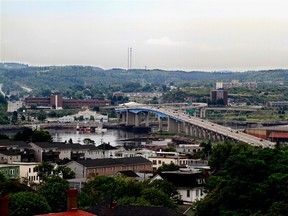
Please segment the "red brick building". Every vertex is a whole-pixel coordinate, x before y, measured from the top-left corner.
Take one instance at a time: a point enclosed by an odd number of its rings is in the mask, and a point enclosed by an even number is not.
[[[113,176],[120,171],[126,171],[131,170],[135,172],[152,172],[152,162],[149,160],[142,157],[129,157],[125,158],[118,158],[114,159],[110,158],[100,159],[86,160],[72,161],[64,165],[72,169],[76,174],[76,178],[90,178],[94,176],[100,175],[109,176]]]
[[[84,100],[68,99],[64,99],[61,95],[57,94],[54,94],[49,97],[31,97],[25,98],[25,105],[28,106],[35,105],[38,107],[42,107],[55,109],[70,108],[94,107],[97,106],[99,107],[110,106],[112,101],[108,100],[94,99]]]

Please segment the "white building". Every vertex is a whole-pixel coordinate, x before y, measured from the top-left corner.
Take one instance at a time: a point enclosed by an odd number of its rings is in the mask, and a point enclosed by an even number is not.
[[[167,181],[172,183],[176,187],[181,199],[184,203],[191,204],[191,203],[204,197],[205,196],[204,189],[205,178],[204,174],[200,173],[186,172],[171,171],[169,172],[163,172],[155,176],[150,180],[152,181],[156,179],[162,179],[167,180]]]
[[[39,165],[41,163],[31,162],[12,162],[12,164],[17,165],[19,166],[20,170],[19,177],[21,182],[27,182],[29,186],[29,184],[34,183],[39,184],[40,182],[39,175],[38,177],[37,172],[35,168],[35,167]]]
[[[64,116],[60,118],[57,120],[59,123],[71,123],[75,121],[75,120],[74,116]]]

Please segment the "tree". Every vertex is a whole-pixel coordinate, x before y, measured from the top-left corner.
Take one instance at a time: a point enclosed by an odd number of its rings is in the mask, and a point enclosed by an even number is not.
[[[40,130],[34,130],[33,132],[32,141],[35,142],[52,142],[53,140],[52,136],[51,135],[48,131]]]
[[[157,172],[160,173],[164,171],[172,171],[179,170],[179,166],[174,164],[175,163],[171,163],[169,164],[164,164],[157,169]]]
[[[171,183],[166,180],[158,179],[155,180],[148,184],[152,188],[156,188],[165,193],[168,197],[173,198],[177,197],[178,196],[178,192],[175,186]]]
[[[38,112],[37,115],[37,119],[40,121],[44,121],[47,117],[47,115],[45,111],[42,110]]]
[[[48,131],[38,130],[34,130],[34,131],[31,129],[25,129],[25,130],[21,132],[17,132],[14,137],[13,139],[16,141],[20,141],[31,142],[29,141],[36,142],[52,142],[53,140],[52,136],[51,135]]]
[[[38,177],[39,175],[40,180],[45,181],[51,176],[55,175],[54,174],[53,172],[54,166],[48,162],[43,161],[42,163],[35,167],[35,168],[37,172]]]
[[[1,134],[0,132],[0,139],[4,139],[7,140],[5,139],[9,140],[10,139],[9,136],[8,136],[4,134]]]
[[[55,173],[56,174],[58,175],[62,174],[63,179],[71,179],[75,178],[75,173],[71,168],[61,165],[60,165],[56,168]]]
[[[213,147],[211,159],[213,159],[213,166],[217,168],[209,178],[205,187],[207,194],[203,199],[195,204],[195,211],[197,216],[222,215],[253,215],[257,216],[264,215],[288,215],[288,183],[288,149],[279,147],[274,149],[254,147],[242,143],[233,145],[222,144],[216,147],[217,151]]]
[[[7,181],[8,179],[1,171],[0,174],[0,184]]]
[[[39,188],[38,193],[46,198],[46,199],[48,203],[51,208],[52,212],[58,212],[65,211],[66,209],[67,195],[67,191],[69,188],[69,183],[65,180],[60,177],[56,176],[51,176],[53,177],[48,178],[46,182],[43,183],[45,184],[40,185]]]
[[[96,203],[107,202],[112,203],[110,202],[115,201],[120,204],[131,205],[161,206],[166,206],[172,208],[176,207],[175,206],[170,198],[171,194],[174,194],[174,189],[171,185],[157,181],[151,185],[142,182],[138,182],[127,178],[118,177],[97,176],[86,183],[81,191],[79,198],[80,202],[80,206],[85,207],[95,205]],[[164,192],[161,191],[163,188]]]
[[[168,196],[163,192],[158,189],[154,188],[145,188],[141,193],[141,197],[145,200],[149,202],[152,206],[165,206],[169,208],[175,208],[176,206]]]
[[[9,215],[14,216],[28,216],[41,214],[48,213],[52,210],[51,209],[47,201],[42,195],[32,192],[17,192],[19,193],[12,194],[9,196],[10,200],[9,209]]]
[[[15,111],[12,113],[12,120],[11,120],[13,124],[16,124],[18,120],[18,113],[19,112]]]
[[[33,191],[30,187],[24,184],[22,184],[17,180],[9,180],[6,178],[5,180],[6,175],[3,180],[2,178],[3,181],[0,181],[0,193],[3,195],[7,195],[11,193],[14,193],[26,191]]]

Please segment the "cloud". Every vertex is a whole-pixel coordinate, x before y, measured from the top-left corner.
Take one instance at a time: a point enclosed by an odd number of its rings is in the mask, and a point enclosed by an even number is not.
[[[152,45],[169,46],[182,45],[186,43],[183,41],[173,41],[169,38],[167,37],[163,37],[159,39],[155,38],[149,39],[146,41],[147,44]]]

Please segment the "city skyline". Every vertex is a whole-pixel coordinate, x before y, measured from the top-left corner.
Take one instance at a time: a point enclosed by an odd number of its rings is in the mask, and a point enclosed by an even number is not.
[[[97,66],[105,69],[116,68],[127,68],[128,57],[127,52],[128,47],[133,48],[133,68],[144,69],[183,70],[187,71],[200,70],[204,71],[223,70],[239,71],[269,69],[287,68],[288,50],[288,16],[286,12],[288,2],[283,0],[221,0],[217,1],[207,0],[140,0],[136,1],[128,0],[86,0],[82,1],[72,0],[45,0],[41,1],[31,0],[0,0],[1,35],[0,62],[18,62],[36,66],[51,65],[88,65]]]

